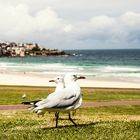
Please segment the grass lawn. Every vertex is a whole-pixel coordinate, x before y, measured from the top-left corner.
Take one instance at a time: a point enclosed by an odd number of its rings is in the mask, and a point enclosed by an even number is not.
[[[59,128],[54,128],[55,124],[55,118],[53,113],[46,113],[44,117],[37,117],[37,115],[32,112],[27,110],[17,111],[0,111],[0,140],[140,140],[140,106],[110,106],[106,107],[83,107],[76,111],[76,114],[73,114],[73,117],[76,123],[79,124],[77,127],[73,126],[71,122],[67,119],[69,115],[60,113]],[[19,104],[23,101],[34,100],[44,98],[55,89],[50,88],[40,87],[42,88],[34,87],[15,87],[17,86],[12,87],[0,86],[0,104]],[[89,101],[100,102],[107,101],[105,102],[112,101],[123,101],[140,100],[140,90],[121,90],[111,89],[113,90],[105,89],[107,90],[101,89],[92,89],[84,88],[82,90],[84,101]],[[24,94],[28,95],[26,99],[22,99],[21,96]]]
[[[42,88],[34,87],[15,87],[17,86],[12,87],[0,86],[0,104],[19,104],[23,101],[27,101],[39,99],[46,98],[48,94],[53,92],[54,90],[53,88],[49,88],[41,87]],[[115,101],[125,101],[140,100],[140,90],[107,90],[109,89],[104,90],[100,89],[101,90],[91,89],[93,90],[86,89],[82,89],[83,97],[84,101],[102,102]],[[28,95],[26,99],[23,99],[20,97],[24,94]]]
[[[87,108],[83,108],[79,109],[73,117],[76,120],[74,121],[80,125],[77,127],[73,126],[67,119],[67,114],[60,114],[59,126],[61,126],[58,128],[54,128],[55,124],[54,115],[53,113],[50,114],[46,113],[44,117],[38,117],[33,113],[29,111],[0,111],[0,139],[3,140],[136,140],[140,139],[140,106],[121,106],[117,107],[113,106],[115,107],[101,107]]]

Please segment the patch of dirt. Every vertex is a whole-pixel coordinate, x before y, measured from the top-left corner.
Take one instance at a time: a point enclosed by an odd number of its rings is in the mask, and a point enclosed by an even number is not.
[[[106,106],[120,106],[135,105],[140,105],[140,101],[115,101],[113,102],[83,102],[82,107],[91,107]],[[28,105],[0,105],[0,110],[22,110],[29,109],[27,108],[31,106]]]

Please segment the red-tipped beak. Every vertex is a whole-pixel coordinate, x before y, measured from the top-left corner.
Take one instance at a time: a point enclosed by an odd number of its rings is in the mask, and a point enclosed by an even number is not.
[[[48,82],[55,82],[55,80],[51,80]]]

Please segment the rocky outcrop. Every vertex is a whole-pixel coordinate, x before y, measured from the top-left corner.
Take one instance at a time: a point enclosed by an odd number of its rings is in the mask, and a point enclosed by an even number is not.
[[[47,56],[54,55],[52,56],[63,55],[67,55],[64,51],[60,51],[56,49],[51,49],[43,47],[42,48],[39,44],[35,43],[23,43],[7,42],[0,42],[0,57],[19,57],[34,56]]]

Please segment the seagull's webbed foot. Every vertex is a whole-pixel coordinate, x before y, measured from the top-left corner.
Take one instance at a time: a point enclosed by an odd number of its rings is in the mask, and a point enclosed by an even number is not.
[[[71,117],[70,111],[69,114],[69,119],[76,127],[77,125],[73,120]]]

